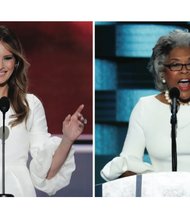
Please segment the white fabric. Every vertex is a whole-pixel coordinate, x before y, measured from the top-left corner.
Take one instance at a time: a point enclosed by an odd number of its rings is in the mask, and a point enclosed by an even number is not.
[[[172,171],[171,154],[171,126],[170,121],[171,115],[170,106],[161,102],[154,96],[148,96],[146,97],[142,97],[136,105],[131,114],[129,123],[129,127],[122,151],[119,156],[107,163],[101,171],[101,176],[107,181],[116,179],[123,173],[126,171],[132,171],[136,173],[158,172],[165,171]],[[177,152],[177,171],[190,171],[190,106],[184,105],[180,105],[177,115],[177,130],[176,134]],[[146,148],[151,160],[151,164],[143,162],[144,149]]]
[[[13,114],[13,110],[11,107],[6,114],[6,127],[8,128],[9,134],[6,134],[8,137],[5,142],[5,163],[6,161],[5,170],[6,179],[5,186],[5,192],[11,194],[15,196],[36,196],[34,187],[51,195],[55,194],[59,190],[69,184],[72,173],[75,169],[74,150],[71,148],[66,160],[57,174],[52,179],[48,180],[46,178],[47,173],[50,167],[54,153],[60,143],[61,139],[57,137],[53,137],[48,133],[46,119],[44,109],[39,99],[35,96],[31,94],[27,94],[27,98],[30,108],[30,112],[27,124],[24,122],[12,128],[8,125],[10,120],[9,116]],[[1,184],[2,170],[1,166],[2,162],[2,151],[0,151],[0,192],[2,187]],[[27,168],[28,154],[30,152],[32,159],[29,165],[29,169]],[[0,126],[2,126],[2,119],[0,119]]]

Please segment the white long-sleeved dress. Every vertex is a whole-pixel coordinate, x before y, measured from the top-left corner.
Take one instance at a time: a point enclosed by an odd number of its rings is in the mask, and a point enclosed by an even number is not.
[[[107,181],[116,179],[117,178],[126,171],[132,171],[136,173],[140,173],[168,171],[172,171],[171,152],[171,126],[170,122],[171,114],[170,106],[161,102],[154,96],[147,96],[140,99],[132,111],[129,122],[129,127],[122,151],[119,156],[114,158],[104,166],[100,173],[102,177]],[[177,145],[177,171],[190,171],[190,106],[186,105],[180,105],[177,115],[176,141]],[[147,149],[151,162],[150,164],[143,161],[143,157],[145,148]]]
[[[5,193],[13,194],[16,197],[29,197],[36,196],[35,189],[36,188],[47,193],[47,194],[52,195],[62,188],[68,185],[70,181],[72,173],[75,169],[74,150],[71,148],[66,160],[57,174],[52,179],[48,180],[46,179],[47,173],[51,165],[53,155],[59,144],[61,139],[57,137],[52,137],[48,132],[45,114],[43,106],[39,99],[35,96],[28,93],[27,98],[30,109],[30,114],[27,123],[23,122],[12,128],[9,125],[10,118],[9,116],[13,114],[13,110],[11,107],[6,114],[6,119],[5,123],[6,127],[5,156]],[[0,149],[0,191],[1,193],[2,183],[1,179],[2,177],[2,152]],[[28,155],[30,151],[32,159],[27,167]],[[2,138],[2,119],[0,119],[0,135]]]

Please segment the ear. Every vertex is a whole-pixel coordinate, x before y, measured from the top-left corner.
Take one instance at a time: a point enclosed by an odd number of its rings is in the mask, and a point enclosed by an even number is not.
[[[19,60],[15,65],[15,69],[18,69],[19,65]]]

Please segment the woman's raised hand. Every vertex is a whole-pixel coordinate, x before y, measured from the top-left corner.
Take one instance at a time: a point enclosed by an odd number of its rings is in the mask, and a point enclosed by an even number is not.
[[[79,106],[73,115],[68,115],[63,122],[62,133],[63,131],[63,138],[68,141],[72,143],[80,136],[84,129],[85,124],[87,124],[87,119],[84,118],[81,112],[83,111],[84,106],[83,104]]]

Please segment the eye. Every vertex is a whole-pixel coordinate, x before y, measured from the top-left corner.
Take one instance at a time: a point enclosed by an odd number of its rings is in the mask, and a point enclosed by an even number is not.
[[[169,67],[178,67],[182,65],[183,64],[177,63],[173,63],[169,65],[171,66]]]
[[[7,61],[14,59],[14,56],[12,55],[6,55],[8,56],[4,56],[4,60]]]

